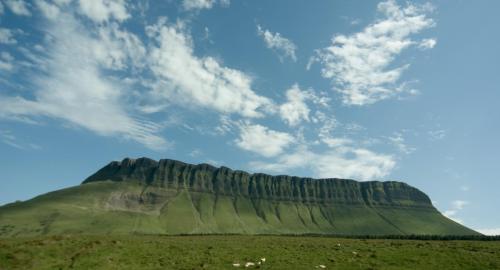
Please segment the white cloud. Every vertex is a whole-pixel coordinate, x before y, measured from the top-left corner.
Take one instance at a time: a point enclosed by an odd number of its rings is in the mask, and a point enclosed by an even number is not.
[[[222,6],[226,7],[229,6],[231,0],[183,0],[182,5],[182,7],[186,10],[194,10],[207,9],[211,9],[218,1]]]
[[[253,168],[275,173],[287,173],[292,169],[309,169],[312,173],[314,177],[323,178],[343,178],[360,180],[365,181],[378,179],[389,174],[396,165],[394,158],[390,155],[380,154],[364,148],[356,146],[353,140],[346,138],[334,138],[325,133],[319,135],[320,140],[326,146],[320,146],[315,149],[311,148],[311,144],[302,139],[292,151],[279,155],[273,162],[254,161],[249,164]]]
[[[4,130],[0,130],[0,139],[3,143],[15,148],[22,149],[24,149],[21,145],[17,143],[17,139],[10,131]]]
[[[320,133],[321,141],[331,148],[342,147],[349,145],[351,145],[354,143],[351,139],[345,138],[324,137],[323,137]]]
[[[56,4],[60,7],[62,7],[71,3],[73,1],[71,0],[52,0],[52,2],[54,2]]]
[[[1,52],[0,55],[0,70],[5,71],[10,71],[14,70],[14,60],[13,56],[6,52]]]
[[[0,128],[0,141],[4,143],[5,144],[18,149],[25,150],[30,149],[37,150],[41,148],[41,147],[33,143],[27,143],[19,142],[18,138],[10,131],[8,130],[1,130]]]
[[[125,0],[79,0],[79,8],[81,13],[85,15],[96,23],[100,23],[109,20],[113,18],[119,21],[123,21],[131,17],[127,10]]]
[[[486,229],[479,229],[475,230],[485,235],[495,236],[500,235],[500,228],[490,228]]]
[[[378,11],[384,16],[365,28],[360,32],[349,35],[338,35],[333,37],[331,46],[318,51],[314,60],[323,63],[322,76],[332,80],[335,90],[342,94],[343,103],[349,105],[361,105],[370,104],[408,90],[405,83],[397,84],[402,72],[410,66],[404,65],[392,68],[395,59],[403,50],[417,43],[410,39],[410,35],[418,33],[427,28],[434,26],[434,21],[427,17],[427,13],[432,9],[429,4],[421,6],[409,4],[405,7],[401,7],[393,0],[389,0],[378,4]]]
[[[456,201],[452,201],[450,209],[443,212],[443,215],[454,221],[458,223],[463,223],[463,221],[459,218],[457,216],[458,212],[462,210],[463,210],[464,207],[470,203],[468,201],[460,200],[454,200]]]
[[[286,38],[282,37],[280,33],[273,33],[266,29],[262,29],[260,25],[257,25],[257,31],[258,35],[262,37],[267,47],[267,48],[275,50],[279,55],[281,62],[284,57],[289,57],[292,61],[297,61],[296,53],[297,47],[292,41]]]
[[[46,46],[50,49],[47,54],[47,70],[33,75],[33,84],[35,88],[32,100],[21,97],[5,96],[0,98],[0,117],[18,119],[31,121],[38,116],[42,116],[61,119],[78,127],[82,127],[104,136],[118,136],[136,141],[154,149],[163,149],[167,144],[165,140],[156,134],[160,131],[161,126],[136,116],[134,109],[127,106],[126,99],[128,87],[117,78],[103,74],[106,70],[106,64],[113,56],[100,53],[99,46],[104,46],[102,40],[92,36],[72,17],[68,15],[62,15],[47,29],[54,41]]]
[[[402,133],[398,132],[395,132],[392,137],[388,137],[388,140],[401,152],[405,154],[410,154],[416,150],[416,148],[414,147],[408,146],[405,142],[405,138],[404,138]]]
[[[310,94],[308,92],[301,90],[297,84],[294,84],[291,88],[286,91],[287,102],[279,106],[279,110],[281,118],[290,126],[295,126],[303,120],[305,121],[309,121],[309,116],[310,110],[305,102],[310,98]]]
[[[287,173],[291,169],[305,168],[310,169],[315,177],[324,178],[343,178],[360,180],[364,181],[369,180],[374,180],[388,175],[395,165],[393,157],[389,155],[378,154],[366,149],[349,146],[351,140],[331,142],[333,148],[318,152],[313,151],[304,145],[298,146],[294,151],[278,156],[275,162],[263,162],[259,161],[251,162],[250,167],[275,173]]]
[[[419,43],[418,47],[423,50],[430,49],[434,48],[437,43],[436,39],[424,39]]]
[[[439,129],[441,130],[434,130],[428,131],[428,134],[431,141],[435,141],[443,139],[446,137],[446,130],[445,130]]]
[[[151,46],[149,58],[150,67],[157,80],[155,87],[155,99],[164,102],[173,102],[183,104],[189,107],[195,106],[213,109],[222,113],[236,113],[246,117],[262,117],[264,112],[270,112],[276,110],[271,100],[265,97],[257,95],[251,88],[252,80],[249,76],[238,70],[229,68],[222,65],[215,59],[211,57],[197,58],[193,52],[193,46],[191,38],[181,24],[167,26],[164,20],[155,25],[147,27],[147,32],[150,37],[154,37],[158,46]]]
[[[36,2],[35,2],[37,6],[42,12],[45,17],[49,19],[55,19],[59,16],[60,12],[59,8],[57,6],[47,2],[43,0],[36,0]]]
[[[215,127],[215,130],[216,134],[220,135],[224,135],[229,133],[233,131],[234,128],[238,126],[238,124],[227,115],[221,115],[219,120],[219,124]]]
[[[105,27],[99,27],[98,32],[99,40],[93,44],[93,49],[96,56],[102,63],[105,67],[116,70],[121,70],[129,68],[136,69],[140,69],[145,65],[146,49],[140,39],[135,35],[127,31],[120,29],[118,24],[112,23]]]
[[[5,0],[5,4],[14,14],[18,15],[27,16],[31,16],[31,13],[28,8],[26,2],[25,2],[22,0]]]
[[[4,28],[0,28],[0,44],[16,44],[17,42],[15,38],[14,37],[13,33],[10,29]]]
[[[240,137],[235,141],[236,145],[242,149],[256,153],[265,157],[272,157],[281,154],[285,148],[294,142],[294,137],[287,133],[275,131],[261,125],[255,124],[244,123],[240,125]]]

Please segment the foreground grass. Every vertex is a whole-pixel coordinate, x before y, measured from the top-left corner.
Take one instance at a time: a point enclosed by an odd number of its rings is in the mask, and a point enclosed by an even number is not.
[[[0,239],[0,269],[187,269],[237,269],[232,263],[241,263],[243,269],[246,262],[256,262],[265,256],[266,262],[257,268],[264,269],[313,269],[322,264],[328,269],[486,269],[500,269],[500,242],[462,241],[382,240],[371,240],[307,237],[263,236],[83,236],[64,236]]]

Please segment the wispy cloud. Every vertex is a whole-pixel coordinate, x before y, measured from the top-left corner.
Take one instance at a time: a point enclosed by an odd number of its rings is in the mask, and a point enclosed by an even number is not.
[[[456,201],[452,201],[450,209],[443,212],[443,215],[453,220],[458,223],[463,223],[463,222],[459,217],[458,219],[457,215],[465,206],[469,204],[469,202],[468,201],[460,200],[454,200]]]
[[[389,174],[395,166],[396,162],[393,156],[384,154],[377,153],[365,148],[357,146],[355,142],[348,138],[339,138],[330,136],[325,132],[319,136],[322,144],[318,148],[317,143],[310,142],[298,136],[295,148],[276,156],[272,161],[254,161],[250,163],[250,167],[274,173],[287,173],[293,169],[307,169],[311,171],[314,177],[325,178],[344,178],[360,180],[376,180]]]
[[[331,145],[335,148],[324,151],[313,151],[308,147],[303,145],[299,146],[291,152],[278,156],[274,162],[254,161],[249,164],[253,168],[275,173],[286,173],[293,169],[310,169],[315,177],[324,178],[342,178],[362,180],[375,180],[385,176],[394,168],[395,162],[392,156],[388,155],[378,154],[367,149],[353,147],[343,145],[343,142],[338,141]]]
[[[418,45],[419,48],[425,50],[434,48],[437,43],[437,40],[435,39],[429,38],[431,39],[423,39]]]
[[[14,14],[24,16],[31,16],[31,13],[28,7],[28,4],[23,0],[5,0],[5,4]]]
[[[119,21],[127,20],[130,16],[127,10],[127,4],[125,0],[116,0],[112,1],[102,0],[78,0],[79,8],[80,13],[86,16],[93,21],[97,23],[101,23],[109,20],[113,18]]]
[[[183,0],[182,3],[182,7],[186,10],[192,10],[211,9],[215,4],[219,3],[221,6],[226,7],[230,5],[230,0]]]
[[[8,145],[15,148],[23,150],[27,150],[31,149],[36,150],[40,149],[41,147],[36,144],[32,143],[30,143],[20,142],[18,139],[11,131],[7,130],[1,130],[0,128],[0,141],[7,145]]]
[[[14,38],[14,34],[12,30],[5,28],[0,28],[0,44],[16,44],[17,42],[18,41]]]
[[[428,131],[429,138],[431,141],[435,141],[444,139],[446,136],[446,130],[440,129],[436,130],[432,130]]]
[[[412,40],[411,35],[418,33],[427,28],[434,26],[434,21],[426,15],[433,9],[430,4],[420,5],[408,4],[404,7],[399,6],[394,0],[380,2],[377,8],[382,17],[359,32],[349,35],[337,35],[333,37],[331,46],[318,51],[317,56],[313,59],[322,63],[322,76],[331,80],[334,85],[334,90],[341,94],[343,103],[349,105],[366,105],[385,99],[405,91],[410,91],[405,83],[398,83],[403,71],[408,68],[408,64],[392,68],[397,56],[406,48],[419,43]],[[427,43],[427,47],[433,44]]]
[[[14,61],[14,57],[10,54],[7,52],[1,52],[0,55],[0,70],[5,71],[3,72],[13,71],[15,67]]]
[[[59,15],[60,14],[60,10],[58,6],[54,4],[52,4],[44,0],[36,0],[35,3],[37,7],[42,13],[45,17],[52,20],[56,19]]]
[[[149,61],[150,67],[156,78],[154,95],[156,100],[167,101],[174,100],[180,104],[191,105],[213,109],[222,113],[235,113],[247,117],[261,117],[267,112],[274,110],[274,104],[270,99],[256,94],[251,85],[252,81],[251,77],[241,71],[223,66],[215,59],[211,57],[197,58],[193,52],[193,46],[191,38],[182,24],[168,25],[165,20],[161,20],[156,24],[147,28],[148,35],[156,40],[156,45],[151,47]]]
[[[17,96],[1,97],[0,102],[0,117],[24,117],[31,118],[41,116],[63,119],[77,126],[85,128],[105,136],[119,136],[139,142],[151,148],[161,149],[167,146],[166,141],[156,134],[161,130],[161,126],[135,115],[133,110],[127,104],[124,98],[127,94],[127,87],[115,77],[102,75],[107,68],[120,68],[120,59],[127,56],[113,54],[113,49],[108,47],[105,41],[89,34],[87,30],[69,14],[65,14],[58,17],[47,30],[52,37],[52,42],[46,46],[50,49],[44,59],[47,65],[48,70],[33,75],[34,91],[34,97],[29,99]]]
[[[266,29],[264,29],[259,25],[257,25],[257,32],[259,36],[263,39],[267,47],[268,48],[274,50],[278,55],[281,61],[287,57],[293,61],[297,61],[296,53],[297,47],[292,41],[284,37],[278,32],[274,33]]]
[[[410,146],[405,142],[405,138],[401,132],[395,132],[394,131],[393,136],[388,137],[388,139],[400,152],[405,154],[409,154],[413,153],[416,149],[415,147]]]

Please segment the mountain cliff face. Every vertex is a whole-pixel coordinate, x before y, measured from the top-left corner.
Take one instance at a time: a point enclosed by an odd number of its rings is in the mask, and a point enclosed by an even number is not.
[[[274,176],[263,174],[251,174],[238,170],[234,171],[226,167],[217,168],[207,164],[193,165],[174,160],[163,159],[158,162],[147,158],[133,159],[126,159],[120,162],[112,162],[85,180],[84,184],[103,180],[139,182],[145,185],[175,189],[184,189],[193,192],[202,192],[235,197],[241,196],[253,199],[260,199],[276,201],[289,201],[307,203],[322,203],[349,204],[379,206],[407,206],[434,209],[427,195],[415,188],[401,182],[380,182],[376,181],[366,182],[358,182],[353,180],[337,179],[321,179],[303,178],[284,175]]]
[[[82,185],[45,194],[28,201],[0,207],[0,235],[27,235],[68,233],[105,234],[151,233],[156,234],[188,234],[192,233],[297,234],[309,233],[330,234],[444,234],[468,235],[477,233],[442,216],[432,205],[427,195],[415,188],[400,182],[360,182],[342,179],[318,179],[248,173],[223,167],[217,168],[207,164],[194,165],[168,159],[157,161],[146,158],[134,159],[127,158],[120,162],[114,161],[87,178]]]

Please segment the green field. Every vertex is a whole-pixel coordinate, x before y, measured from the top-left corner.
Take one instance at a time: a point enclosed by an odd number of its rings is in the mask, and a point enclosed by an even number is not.
[[[246,262],[256,262],[261,258],[266,258],[266,262],[252,268],[269,269],[321,269],[316,266],[323,265],[328,269],[449,269],[500,269],[500,241],[436,241],[414,240],[371,240],[318,237],[266,236],[145,236],[94,236],[68,235],[56,236],[0,239],[0,269],[222,269],[238,269],[232,263],[242,263],[241,269]]]

